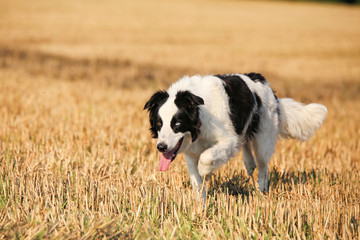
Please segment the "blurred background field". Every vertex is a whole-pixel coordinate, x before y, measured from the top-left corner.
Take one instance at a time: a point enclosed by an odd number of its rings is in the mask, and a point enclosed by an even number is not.
[[[293,238],[304,239],[359,239],[360,228],[360,6],[354,5],[293,1],[167,1],[163,0],[105,1],[92,0],[68,1],[12,1],[0,0],[0,238],[112,238],[133,239],[155,238],[206,239],[214,238],[247,239]],[[240,154],[219,170],[208,184],[209,196],[205,211],[192,191],[184,159],[180,156],[165,174],[157,171],[159,156],[149,133],[147,114],[141,109],[154,90],[168,87],[170,83],[185,75],[259,71],[266,77],[279,97],[291,97],[304,103],[317,102],[326,105],[329,111],[325,124],[309,142],[280,141],[270,164],[271,174],[270,192],[266,195],[261,194],[247,177]]]

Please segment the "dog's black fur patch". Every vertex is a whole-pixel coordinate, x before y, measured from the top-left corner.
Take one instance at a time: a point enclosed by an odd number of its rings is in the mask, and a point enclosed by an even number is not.
[[[175,133],[180,132],[185,132],[190,131],[192,137],[192,141],[196,140],[200,132],[201,122],[199,116],[199,105],[204,105],[204,100],[200,97],[196,96],[189,91],[179,91],[176,96],[175,100],[175,104],[179,109],[177,113],[173,117],[171,121],[171,127]]]
[[[253,139],[255,134],[257,133],[259,129],[260,117],[260,110],[262,106],[262,102],[259,96],[255,93],[254,95],[257,106],[254,113],[253,114],[252,118],[247,130],[246,131],[246,139],[247,141]]]
[[[249,78],[255,82],[259,82],[258,81],[262,83],[263,84],[267,83],[267,82],[264,76],[263,76],[259,73],[252,72],[250,73],[243,74],[245,75],[249,77]]]
[[[259,73],[252,72],[250,73],[243,74],[245,75],[249,77],[249,78],[255,82],[261,82],[263,84],[267,83],[267,82],[264,76]],[[275,98],[278,103],[278,97],[276,95],[275,91],[273,91],[274,98]],[[280,115],[280,110],[278,106],[276,110],[278,115]]]
[[[229,99],[230,114],[230,118],[232,122],[235,129],[235,132],[239,135],[243,133],[246,124],[251,116],[252,118],[248,127],[245,134],[246,140],[252,139],[254,135],[258,130],[260,120],[259,111],[262,104],[259,96],[253,94],[244,81],[240,76],[236,75],[215,75],[219,78],[224,82],[224,87]],[[254,114],[251,114],[255,106],[256,108]]]
[[[158,131],[161,129],[162,125],[162,120],[159,115],[158,113],[159,109],[166,101],[169,97],[169,94],[165,91],[160,90],[153,94],[152,96],[146,104],[145,103],[144,110],[148,108],[149,114],[150,126],[150,131],[152,134],[153,139],[158,137]]]

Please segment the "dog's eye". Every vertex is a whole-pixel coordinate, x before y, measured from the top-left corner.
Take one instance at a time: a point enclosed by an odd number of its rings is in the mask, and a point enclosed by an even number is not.
[[[157,122],[157,124],[160,128],[162,125],[162,123],[161,122]]]
[[[175,125],[176,126],[180,126],[182,124],[180,122],[176,122]]]

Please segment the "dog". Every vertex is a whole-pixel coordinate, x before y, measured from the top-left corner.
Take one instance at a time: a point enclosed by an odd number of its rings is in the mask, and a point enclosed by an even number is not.
[[[292,138],[306,141],[320,128],[324,121],[328,110],[324,105],[313,103],[306,105],[289,98],[278,98],[270,87],[270,85],[261,74],[252,72],[247,74],[212,75],[204,76],[185,76],[171,85],[167,91],[160,90],[153,94],[143,108],[149,112],[150,130],[153,138],[157,138],[157,148],[161,153],[159,171],[166,171],[179,153],[184,153],[192,186],[205,198],[206,192],[203,186],[203,180],[209,177],[213,172],[232,158],[243,148],[243,158],[248,175],[252,176],[254,169],[258,166],[258,181],[259,189],[264,193],[268,192],[268,163],[272,155],[279,136],[285,138]],[[252,153],[253,151],[256,158],[256,163]]]

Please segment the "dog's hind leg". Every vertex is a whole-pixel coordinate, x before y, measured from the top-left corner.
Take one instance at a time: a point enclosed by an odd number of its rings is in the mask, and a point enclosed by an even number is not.
[[[258,181],[259,187],[262,192],[268,192],[268,163],[274,151],[277,139],[278,134],[278,130],[275,126],[274,128],[266,128],[263,132],[256,134],[254,141],[254,150],[258,167]]]
[[[243,146],[243,153],[244,161],[247,172],[249,176],[253,176],[252,175],[256,167],[256,164],[254,158],[252,154],[251,148],[251,144],[250,142],[246,142]]]
[[[197,156],[192,156],[185,154],[185,157],[187,165],[190,178],[190,181],[194,190],[200,195],[201,192],[201,197],[205,199],[206,195],[205,187],[203,183],[203,180],[199,173],[197,165],[199,160],[199,157]]]

